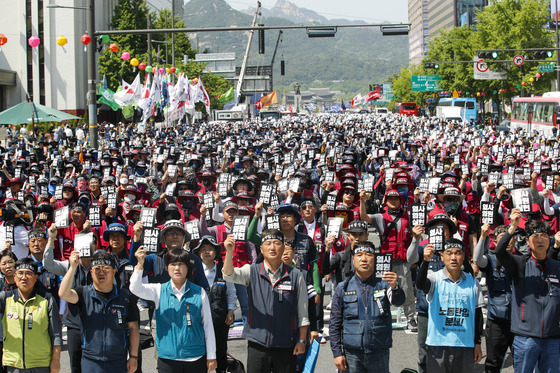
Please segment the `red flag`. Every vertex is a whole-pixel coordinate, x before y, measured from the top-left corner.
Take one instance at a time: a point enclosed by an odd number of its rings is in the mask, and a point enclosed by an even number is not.
[[[263,109],[262,108],[261,100],[257,101],[255,104],[255,108],[261,110],[259,109]]]
[[[288,109],[290,112],[293,112],[293,109],[291,105],[290,105]]]
[[[376,100],[380,98],[380,94],[379,89],[376,89],[376,90],[369,92],[367,96],[366,97],[366,101],[375,100]]]

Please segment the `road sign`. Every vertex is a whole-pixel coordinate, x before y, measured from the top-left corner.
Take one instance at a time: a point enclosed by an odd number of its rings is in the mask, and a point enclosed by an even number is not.
[[[437,75],[412,75],[411,79],[412,91],[439,91],[439,81],[442,79]]]
[[[496,71],[489,68],[489,64],[485,63],[484,60],[474,55],[473,60],[473,74],[475,80],[503,80],[507,79],[507,73],[504,71]],[[495,62],[492,66],[496,65]]]
[[[538,71],[539,73],[548,72],[554,72],[555,70],[555,65],[553,64],[539,64],[538,67]]]
[[[519,67],[523,65],[524,61],[524,57],[521,55],[515,55],[513,58],[513,63],[517,66]]]
[[[476,63],[475,67],[478,72],[484,73],[488,71],[489,69],[486,63],[483,62],[483,60],[480,60],[480,61]]]

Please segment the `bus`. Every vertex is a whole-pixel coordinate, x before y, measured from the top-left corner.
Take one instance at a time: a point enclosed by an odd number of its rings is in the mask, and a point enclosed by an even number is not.
[[[393,113],[398,114],[409,116],[417,116],[418,112],[418,108],[416,104],[417,103],[410,102],[406,102],[402,103],[396,103],[393,110]]]
[[[560,92],[546,92],[543,96],[531,97],[517,97],[513,99],[511,121],[511,129],[521,128],[529,132],[536,130],[545,135],[551,135],[553,126],[560,129],[559,124],[560,117],[558,115],[560,104]]]
[[[467,122],[474,121],[477,119],[477,103],[475,98],[470,98],[455,97],[451,98],[441,98],[436,106],[453,106],[460,107],[464,108],[463,114],[464,116],[463,120]]]

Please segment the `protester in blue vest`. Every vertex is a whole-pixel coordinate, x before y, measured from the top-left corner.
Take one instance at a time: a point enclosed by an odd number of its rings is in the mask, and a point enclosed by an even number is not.
[[[181,249],[171,250],[165,254],[165,264],[171,281],[162,284],[158,283],[142,284],[143,265],[147,253],[141,248],[135,254],[138,261],[131,279],[130,290],[140,298],[154,302],[156,306],[156,342],[158,353],[158,373],[204,373],[213,371],[217,368],[216,353],[216,345],[210,303],[205,290],[199,286],[187,280],[190,265],[189,253]]]
[[[366,241],[360,241],[353,246],[353,263],[357,273],[338,285],[333,296],[329,332],[335,365],[340,370],[344,370],[350,373],[389,373],[389,350],[392,346],[392,327],[391,306],[402,306],[405,301],[405,294],[402,288],[397,284],[397,274],[393,272],[385,272],[380,279],[375,276],[375,260],[376,248],[372,242]]]
[[[465,257],[465,247],[461,240],[451,238],[444,243],[443,252],[439,253],[445,267],[437,272],[428,273],[429,265],[435,252],[434,245],[427,245],[423,251],[423,261],[420,266],[417,277],[418,288],[424,290],[429,305],[428,312],[428,329],[426,342],[427,348],[427,372],[447,372],[452,373],[473,372],[474,366],[482,359],[481,340],[483,328],[483,318],[482,309],[484,302],[482,291],[478,281],[470,274],[463,271],[462,267]]]
[[[517,228],[522,215],[518,209],[513,209],[510,216],[511,224],[497,245],[495,252],[497,258],[502,263],[512,280],[511,321],[511,329],[514,335],[513,347],[514,363],[515,372],[532,372],[537,366],[540,373],[547,373],[558,372],[560,363],[560,262],[547,256],[550,244],[549,227],[548,223],[538,220],[533,220],[527,223],[525,227],[530,253],[522,255],[513,255],[507,251],[507,247]]]
[[[233,268],[233,252],[235,248],[235,239],[233,235],[229,235],[225,241],[226,254],[223,268],[224,280],[229,281],[247,286],[250,310],[250,318],[244,326],[243,335],[248,341],[247,373],[261,373],[265,372],[282,373],[296,373],[296,356],[305,352],[309,322],[308,317],[308,296],[305,277],[300,270],[283,264],[282,259],[284,248],[284,234],[278,229],[268,229],[263,231],[261,235],[262,239],[261,249],[264,259],[263,263],[247,264],[240,268]]]
[[[91,271],[93,284],[86,286],[78,286],[72,289],[80,258],[78,252],[74,251],[69,258],[70,266],[60,285],[59,296],[71,304],[77,304],[81,321],[83,345],[82,349],[81,372],[96,373],[114,372],[119,373],[136,373],[138,363],[139,339],[138,309],[135,302],[127,289],[117,287],[114,282],[117,271],[117,264],[115,256],[99,249],[91,258]],[[126,337],[128,330],[130,337]]]
[[[513,336],[511,329],[511,300],[512,294],[511,279],[505,268],[497,258],[494,251],[489,251],[489,238],[490,224],[484,224],[481,228],[481,236],[474,251],[473,260],[476,265],[485,273],[488,299],[486,330],[486,350],[485,371],[488,373],[500,373],[508,347],[512,350]],[[494,232],[495,241],[498,243],[509,227],[502,224],[496,228]],[[511,238],[507,246],[507,251],[511,253],[514,251],[515,239]]]

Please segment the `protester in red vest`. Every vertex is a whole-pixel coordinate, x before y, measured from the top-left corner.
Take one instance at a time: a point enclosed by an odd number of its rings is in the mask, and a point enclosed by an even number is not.
[[[402,196],[398,191],[393,189],[386,192],[384,200],[385,207],[383,213],[373,214],[367,214],[365,202],[368,198],[367,192],[363,191],[360,194],[360,217],[369,224],[374,226],[381,236],[381,253],[391,253],[393,257],[392,267],[392,271],[398,273],[399,283],[406,295],[406,300],[403,306],[408,322],[408,328],[412,331],[417,331],[417,324],[415,319],[414,298],[410,265],[407,261],[406,256],[407,249],[412,239],[409,229],[409,222],[408,215],[403,206]]]

